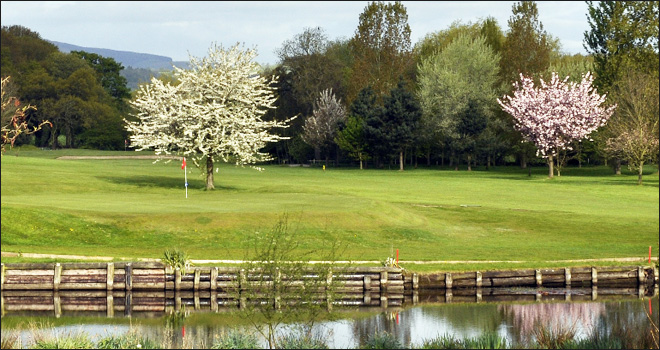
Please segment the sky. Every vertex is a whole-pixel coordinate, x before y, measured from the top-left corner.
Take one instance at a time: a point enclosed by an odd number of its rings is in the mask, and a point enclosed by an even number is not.
[[[348,39],[354,35],[359,22],[359,17],[370,1],[161,1],[2,1],[0,14],[2,26],[20,25],[40,34],[41,38],[81,46],[152,54],[170,57],[175,61],[187,61],[190,56],[203,58],[214,43],[228,48],[238,43],[257,50],[258,55],[255,60],[261,64],[277,64],[279,60],[276,53],[284,41],[292,39],[307,28],[321,27],[329,40]],[[490,16],[496,19],[503,31],[507,31],[514,1],[401,1],[407,11],[413,46],[428,34],[447,29],[452,22],[473,23]],[[583,44],[584,32],[588,30],[587,7],[584,1],[537,1],[540,22],[548,33],[559,40],[564,52],[570,54],[586,54]]]

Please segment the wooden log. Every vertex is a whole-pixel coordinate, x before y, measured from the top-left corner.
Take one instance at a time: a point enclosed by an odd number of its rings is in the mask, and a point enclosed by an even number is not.
[[[127,291],[132,291],[133,287],[133,274],[139,270],[134,271],[131,263],[127,263],[124,268],[125,276],[125,284],[124,289]]]
[[[114,278],[114,263],[110,262],[108,263],[107,264],[107,274],[106,289],[111,291],[113,290]]]
[[[89,290],[87,289],[96,290],[102,290],[104,289],[108,290],[107,288],[107,284],[104,282],[100,283],[60,283],[59,288],[61,290],[69,289],[70,290]]]
[[[494,287],[503,287],[526,286],[535,286],[536,280],[534,276],[530,276],[528,277],[522,277],[500,278],[494,278],[490,279],[491,282],[489,286]]]
[[[199,269],[195,269],[194,274],[193,289],[195,290],[199,290],[200,276],[200,271]]]
[[[210,289],[213,293],[214,292],[217,290],[217,285],[218,269],[217,267],[213,267],[210,272]],[[217,311],[217,304],[216,302],[214,311]]]
[[[133,265],[133,275],[136,276],[140,276],[159,275],[165,275],[165,269],[136,269]]]
[[[591,281],[592,285],[597,285],[598,283],[598,272],[596,268],[597,267],[592,267],[591,270]],[[595,296],[594,299],[595,301]]]
[[[46,270],[41,269],[29,270],[23,270],[13,269],[11,270],[6,270],[3,277],[3,280],[5,275],[7,277],[12,276],[53,276],[54,274],[54,269]]]
[[[0,263],[0,290],[4,289],[5,277],[5,271],[6,271],[4,263]]]
[[[525,269],[521,270],[497,271],[483,271],[483,278],[502,278],[523,277],[535,276],[535,270],[531,269]]]
[[[56,263],[54,267],[53,287],[53,291],[58,291],[60,287],[62,268],[62,267],[60,263]]]
[[[180,268],[177,267],[174,271],[175,277],[174,285],[174,289],[177,291],[181,290],[181,272]]]

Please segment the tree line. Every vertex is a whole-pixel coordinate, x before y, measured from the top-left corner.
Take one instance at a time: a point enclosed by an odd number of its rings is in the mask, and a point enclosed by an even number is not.
[[[596,91],[607,96],[605,104],[618,106],[607,124],[599,128],[586,139],[573,140],[564,157],[573,163],[610,164],[619,172],[622,163],[634,166],[658,159],[658,3],[650,1],[630,2],[608,1],[594,3],[589,1],[587,17],[590,29],[584,33],[584,46],[589,55],[562,53],[560,41],[544,30],[535,1],[522,1],[514,4],[505,30],[491,16],[473,23],[454,22],[447,28],[428,34],[415,45],[411,43],[407,12],[402,3],[370,2],[359,16],[359,23],[352,38],[329,39],[322,27],[306,28],[292,38],[285,40],[277,51],[278,64],[260,69],[259,76],[275,76],[272,86],[276,99],[263,116],[264,122],[288,123],[288,127],[276,130],[277,137],[257,151],[271,155],[263,158],[283,163],[305,163],[312,159],[337,163],[354,162],[362,167],[394,167],[403,170],[404,165],[433,164],[454,167],[516,163],[523,167],[544,162],[537,154],[538,148],[515,127],[516,119],[498,104],[497,99],[513,94],[521,74],[538,84],[550,81],[554,74],[578,84],[590,71]],[[27,122],[36,125],[48,120],[40,131],[17,138],[18,143],[33,143],[39,147],[83,147],[103,149],[123,149],[129,136],[124,119],[135,122],[138,113],[134,107],[137,91],[130,92],[120,74],[123,67],[112,59],[80,51],[64,54],[26,27],[2,27],[2,77],[12,75],[11,95],[37,108],[25,111]],[[177,74],[159,77],[163,83],[177,84]]]

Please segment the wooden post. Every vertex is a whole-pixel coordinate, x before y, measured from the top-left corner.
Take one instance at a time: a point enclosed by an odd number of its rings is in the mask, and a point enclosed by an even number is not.
[[[5,264],[3,263],[1,263],[0,283],[0,290],[4,290],[5,270]]]
[[[539,292],[537,292],[535,296],[535,300],[536,302],[540,302],[542,297],[542,294]]]
[[[110,262],[108,263],[107,264],[107,268],[106,273],[107,271],[106,288],[107,290],[111,291],[113,290],[114,276],[114,263]]]
[[[277,267],[275,272],[274,281],[275,292],[274,305],[275,309],[279,310],[281,307],[281,272],[279,268],[280,267]]]
[[[592,286],[592,301],[597,299],[597,286]]]
[[[246,274],[245,269],[241,269],[239,273],[239,307],[242,309],[246,308],[246,298],[244,293],[243,292],[244,289],[247,288],[246,281]]]
[[[540,270],[541,269],[536,269],[535,272],[536,285],[537,287],[541,287],[542,285],[542,274]]]
[[[200,308],[200,298],[198,289],[193,291],[194,295],[194,308],[195,310],[199,310]]]
[[[565,296],[565,300],[567,301],[571,301],[571,298],[570,287],[567,287],[570,289],[566,292]]]
[[[331,285],[332,287],[333,273],[332,269],[331,267],[328,271],[326,278],[326,293],[327,309],[328,311],[332,311],[332,302],[333,304]]]
[[[380,274],[380,293],[383,294],[387,293],[388,271],[381,271]]]
[[[453,281],[451,273],[447,272],[445,276],[445,279],[446,289],[450,290],[451,288],[452,290]]]
[[[419,286],[419,276],[416,274],[418,273],[413,273],[412,278],[412,288],[414,291],[418,290]]]
[[[645,295],[645,286],[642,284],[641,283],[638,287],[638,297],[639,299],[643,299]]]
[[[210,271],[210,289],[213,295],[214,293],[217,289],[217,281],[218,271],[218,267],[212,267]],[[217,303],[216,305],[216,310],[217,308]]]
[[[132,263],[128,262],[125,266],[125,290],[128,291],[132,291],[132,271],[133,271],[132,267]]]
[[[107,291],[106,304],[107,317],[111,319],[114,315],[114,301],[112,293],[112,291]]]
[[[130,317],[132,312],[132,292],[125,292],[125,302],[124,315]]]
[[[597,268],[592,266],[591,271],[592,286],[596,286],[598,284],[597,273]]]
[[[367,307],[371,302],[371,277],[365,275],[363,279],[363,288],[364,298],[363,302]]]
[[[61,280],[62,267],[60,263],[56,263],[54,269],[53,285],[53,289],[55,292],[59,291],[59,288]]]
[[[195,268],[194,273],[193,291],[197,291],[199,290],[200,274],[200,270],[199,268]]]
[[[482,288],[480,287],[478,287],[476,291],[476,302],[481,302],[482,300]]]
[[[571,285],[571,272],[570,268],[565,268],[565,285],[566,287],[570,287]]]
[[[445,302],[447,303],[451,303],[453,298],[453,294],[451,289],[447,289],[445,293]]]
[[[176,267],[174,271],[175,276],[174,287],[175,291],[180,291],[181,287],[180,285],[181,283],[181,271],[179,267]]]
[[[645,283],[645,276],[644,269],[642,266],[638,266],[638,282],[639,286],[643,286]]]
[[[211,291],[210,298],[210,307],[212,311],[217,312],[218,310],[217,293],[214,289],[214,291]]]
[[[54,313],[56,318],[60,318],[62,312],[61,307],[61,301],[60,297],[59,292],[55,291],[53,295]]]
[[[380,297],[380,304],[381,308],[387,308],[388,306],[388,299],[386,294],[381,294]]]
[[[654,280],[656,285],[658,285],[659,277],[659,270],[658,268],[654,266],[653,268]]]
[[[479,271],[477,271],[476,274],[476,286],[477,288],[481,288],[482,286],[482,273]]]

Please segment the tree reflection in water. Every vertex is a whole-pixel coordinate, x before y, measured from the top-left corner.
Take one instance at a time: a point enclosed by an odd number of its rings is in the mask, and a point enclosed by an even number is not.
[[[546,303],[524,304],[508,304],[498,305],[498,309],[517,331],[511,334],[512,339],[516,342],[528,342],[532,340],[533,331],[540,326],[550,330],[571,330],[575,331],[576,338],[584,338],[589,336],[593,331],[596,326],[600,316],[605,315],[606,309],[605,304],[589,302],[577,303]]]

